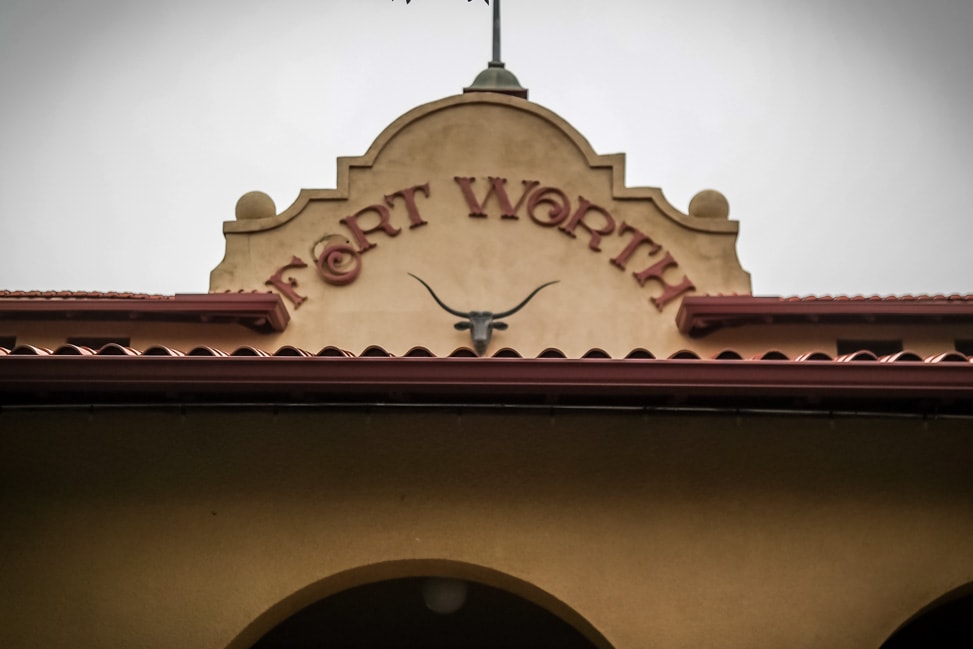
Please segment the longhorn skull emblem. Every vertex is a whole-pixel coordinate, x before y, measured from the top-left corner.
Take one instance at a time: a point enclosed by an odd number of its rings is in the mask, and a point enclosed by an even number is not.
[[[507,330],[508,324],[500,320],[516,313],[522,308],[542,289],[558,282],[558,280],[547,282],[534,289],[521,303],[511,309],[497,313],[489,311],[478,311],[462,312],[446,305],[426,282],[414,274],[408,273],[427,289],[439,306],[449,313],[466,320],[455,323],[454,327],[458,330],[470,330],[473,346],[476,353],[482,356],[489,345],[493,330]]]

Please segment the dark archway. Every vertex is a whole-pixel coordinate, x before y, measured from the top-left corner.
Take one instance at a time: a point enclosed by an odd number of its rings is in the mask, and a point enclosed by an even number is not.
[[[926,607],[901,627],[882,645],[881,649],[968,649],[973,647],[973,584],[969,584],[938,599]]]
[[[597,649],[579,631],[551,612],[515,594],[482,583],[465,581],[465,601],[454,613],[437,613],[430,610],[424,598],[424,588],[429,583],[425,577],[409,577],[387,580],[353,587],[325,598],[306,607],[278,624],[253,645],[253,649],[438,649],[454,648],[481,649],[500,647],[511,649],[537,649],[557,647],[561,649]]]

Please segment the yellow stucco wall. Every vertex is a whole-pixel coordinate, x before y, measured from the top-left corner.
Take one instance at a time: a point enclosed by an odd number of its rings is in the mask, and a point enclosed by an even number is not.
[[[591,624],[614,649],[697,647],[877,647],[914,612],[943,593],[973,580],[973,484],[968,473],[973,461],[969,421],[700,414],[379,410],[200,410],[7,410],[0,414],[0,563],[0,646],[10,649],[45,647],[244,648],[296,607],[328,594],[338,575],[380,563],[480,567],[530,584]]]
[[[0,647],[182,647],[248,649],[266,631],[302,606],[364,581],[436,573],[483,581],[529,598],[579,627],[600,649],[703,647],[876,647],[922,606],[973,580],[973,453],[969,420],[791,415],[432,409],[281,408],[57,408],[0,410]],[[226,223],[227,256],[212,274],[211,290],[268,290],[266,279],[297,255],[310,265],[285,272],[306,299],[282,334],[259,334],[234,324],[7,320],[0,333],[24,344],[56,349],[70,336],[122,337],[138,350],[161,344],[187,352],[200,344],[230,351],[246,344],[272,352],[287,344],[314,352],[331,345],[358,354],[375,344],[398,356],[419,345],[442,357],[471,343],[408,272],[428,280],[444,300],[460,310],[509,308],[542,282],[558,279],[497,333],[487,354],[508,346],[529,358],[552,346],[575,358],[596,347],[617,358],[641,347],[662,358],[688,348],[705,358],[730,348],[749,358],[775,348],[791,358],[816,349],[834,355],[836,339],[902,339],[904,348],[928,356],[951,350],[957,339],[973,339],[971,325],[753,325],[688,339],[676,329],[677,299],[658,310],[659,281],[636,282],[633,273],[671,253],[679,264],[664,275],[672,283],[691,277],[695,294],[748,293],[751,284],[734,251],[737,228],[710,192],[687,215],[669,205],[658,188],[625,188],[623,156],[601,156],[557,114],[517,98],[483,94],[444,99],[410,111],[384,131],[364,156],[339,160],[336,190],[306,190],[282,213],[255,194],[242,203],[237,220]],[[542,222],[553,204],[520,205],[517,219],[502,219],[496,196],[485,203],[486,217],[474,219],[456,177],[475,177],[475,195],[482,200],[492,175],[505,177],[512,203],[520,198],[522,180],[539,181],[528,193],[557,188],[575,210],[584,199],[609,213],[617,226],[595,251],[583,226],[572,237]],[[339,220],[359,212],[362,227],[372,227],[384,208],[398,234],[370,233],[360,276],[346,287],[327,284],[314,267],[314,255],[353,234]],[[653,255],[639,247],[623,271],[611,263],[629,240],[618,233],[625,222],[663,246]],[[424,224],[415,228],[399,190],[427,184],[415,201]],[[606,215],[594,209],[586,216],[597,228]]]

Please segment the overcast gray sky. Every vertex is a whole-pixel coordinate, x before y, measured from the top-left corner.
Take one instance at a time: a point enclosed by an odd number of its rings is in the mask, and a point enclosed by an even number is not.
[[[600,153],[627,153],[627,185],[659,187],[682,212],[699,189],[722,190],[741,229],[738,251],[758,295],[973,292],[973,124],[973,0],[503,0],[503,58],[537,102],[568,119]],[[491,13],[484,3],[450,0],[278,0],[274,2],[211,0],[0,0],[0,289],[116,290],[167,293],[207,291],[209,271],[223,258],[222,221],[232,220],[239,195],[256,188],[270,194],[282,212],[303,188],[335,187],[335,157],[361,155],[385,126],[412,107],[461,92],[489,60]]]

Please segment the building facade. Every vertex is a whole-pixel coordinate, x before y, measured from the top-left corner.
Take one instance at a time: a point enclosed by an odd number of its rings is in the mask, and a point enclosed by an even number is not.
[[[967,646],[973,591],[973,296],[756,298],[736,254],[737,226],[721,193],[701,191],[683,214],[658,189],[625,187],[623,155],[597,155],[581,134],[554,113],[519,96],[475,91],[417,107],[391,124],[362,157],[339,159],[336,189],[306,190],[282,213],[259,191],[241,197],[235,219],[224,224],[226,252],[205,295],[0,292],[0,424],[4,576],[0,644],[6,647],[176,646],[227,649],[286,647],[844,647]]]

